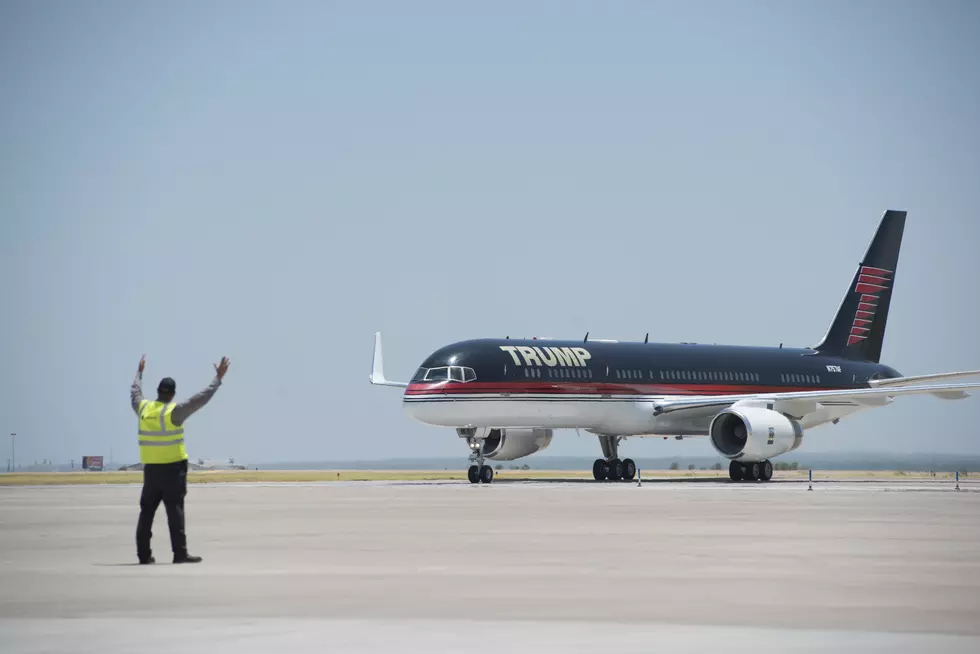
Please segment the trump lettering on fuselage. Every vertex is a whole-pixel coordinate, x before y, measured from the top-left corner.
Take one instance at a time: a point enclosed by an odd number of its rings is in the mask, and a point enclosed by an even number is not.
[[[591,358],[591,354],[584,348],[578,347],[498,346],[504,351],[511,355],[515,365],[559,367],[585,367],[587,360]]]

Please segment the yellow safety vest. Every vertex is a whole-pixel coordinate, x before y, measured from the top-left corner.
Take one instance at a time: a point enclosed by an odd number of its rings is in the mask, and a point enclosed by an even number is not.
[[[169,463],[189,459],[184,444],[184,427],[172,424],[171,415],[176,403],[165,403],[157,401],[143,400],[139,406],[139,437],[140,459],[142,464]]]

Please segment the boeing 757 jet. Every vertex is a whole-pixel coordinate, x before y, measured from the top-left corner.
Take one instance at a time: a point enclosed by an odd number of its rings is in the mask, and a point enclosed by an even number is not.
[[[409,382],[388,381],[383,372],[381,334],[376,332],[371,384],[404,388],[403,407],[409,416],[428,425],[454,428],[470,449],[469,481],[489,484],[495,475],[486,461],[512,461],[548,448],[556,429],[582,429],[597,436],[603,455],[592,465],[595,480],[633,480],[637,469],[631,458],[620,459],[619,445],[626,437],[707,437],[715,450],[730,461],[729,471],[732,481],[768,481],[772,475],[771,459],[800,448],[806,431],[871,408],[887,406],[899,395],[926,394],[945,399],[964,399],[979,383],[947,384],[949,380],[980,374],[980,370],[904,376],[880,360],[907,212],[887,210],[823,338],[815,346],[804,348],[655,343],[589,339],[573,340],[489,338],[462,341],[441,347],[426,358]]]

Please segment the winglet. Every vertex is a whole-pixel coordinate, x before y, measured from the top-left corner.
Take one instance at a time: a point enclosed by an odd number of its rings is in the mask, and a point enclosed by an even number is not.
[[[404,382],[399,382],[389,381],[385,378],[383,370],[382,339],[380,331],[375,333],[375,342],[372,366],[372,372],[370,376],[370,380],[372,384],[377,385],[404,387],[409,385]]]

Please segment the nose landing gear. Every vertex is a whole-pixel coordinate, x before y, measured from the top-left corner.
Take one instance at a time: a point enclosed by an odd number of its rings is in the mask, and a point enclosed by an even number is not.
[[[494,477],[494,472],[492,467],[484,464],[485,458],[483,455],[483,450],[486,440],[469,437],[466,441],[471,449],[469,460],[475,463],[468,468],[467,475],[470,483],[482,483],[487,484],[491,483]]]
[[[468,478],[471,483],[483,483],[488,484],[492,482],[494,476],[494,472],[491,466],[481,464],[479,465],[471,465],[468,470]]]

